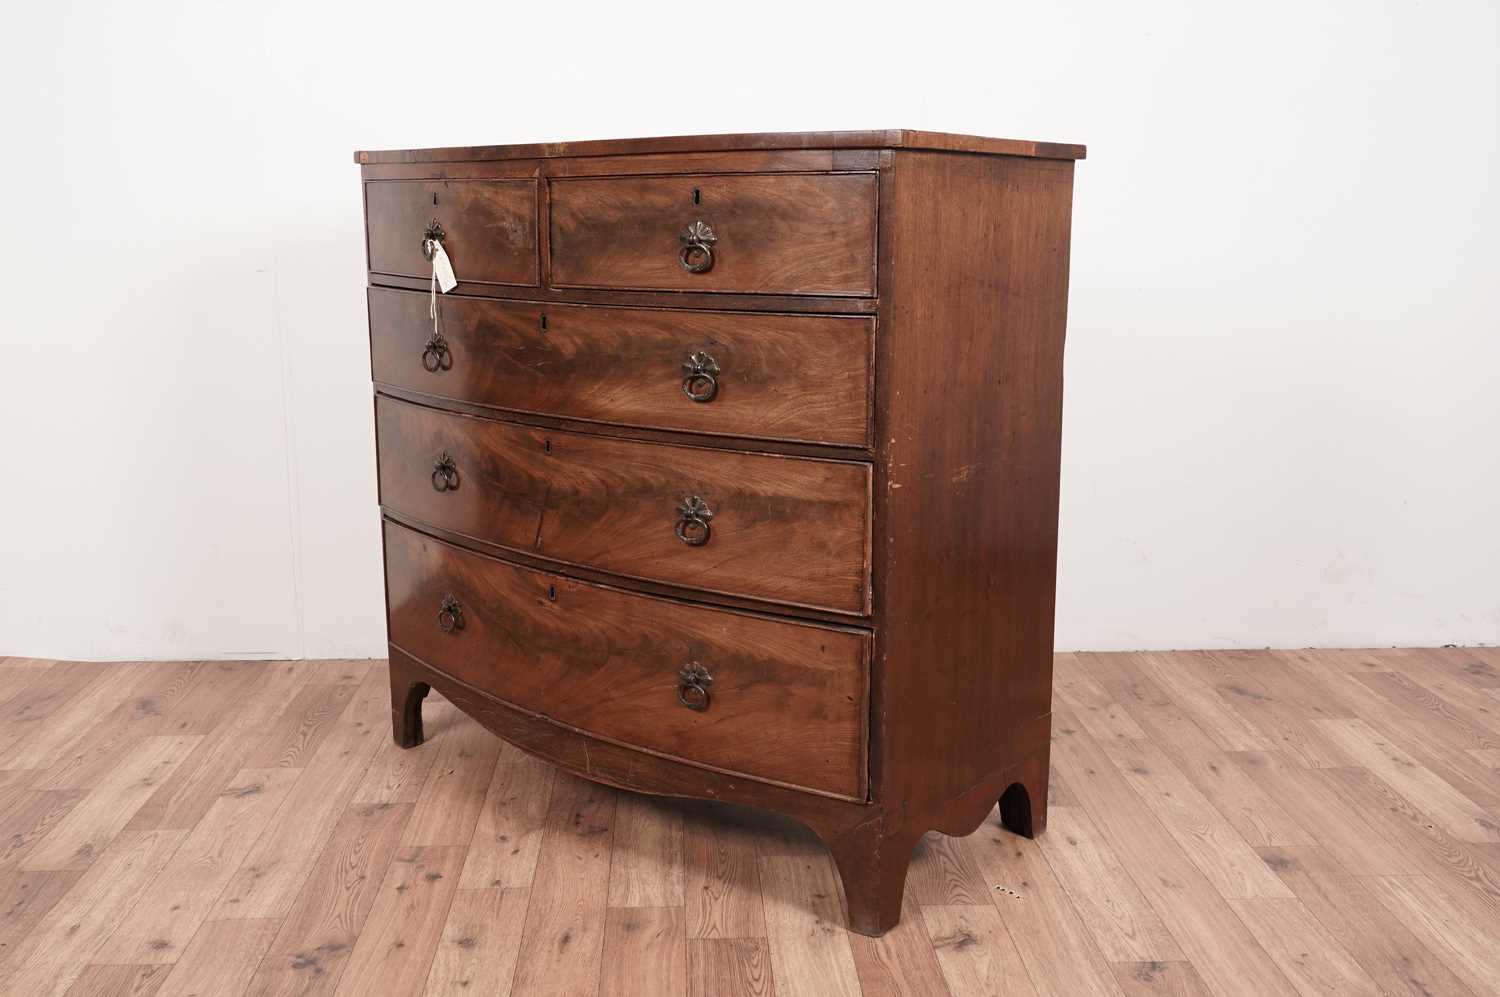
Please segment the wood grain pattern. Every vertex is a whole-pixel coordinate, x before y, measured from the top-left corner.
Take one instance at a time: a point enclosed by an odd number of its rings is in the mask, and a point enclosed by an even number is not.
[[[779,149],[767,148],[677,153],[650,153],[628,156],[604,155],[558,158],[459,160],[440,162],[373,162],[362,164],[361,175],[364,180],[467,179],[591,176],[631,176],[685,173],[799,173],[844,172],[874,169],[881,153],[875,148],[811,148]]]
[[[1085,811],[1076,806],[1055,807],[1051,809],[1050,832],[1038,840],[1048,863],[1105,958],[1118,963],[1184,961],[1180,949]]]
[[[268,997],[333,992],[379,894],[381,884],[401,842],[401,832],[411,815],[411,804],[350,804],[326,844],[316,856],[303,887],[250,984],[247,996]]]
[[[399,846],[400,835],[411,812],[411,804],[359,803],[347,806],[325,844],[314,839],[304,843],[305,852],[317,856],[292,907],[285,916],[246,993],[258,997],[332,992],[377,897],[388,867]]]
[[[1357,806],[1334,776],[1340,769],[1303,769],[1275,752],[1250,752],[1230,755],[1235,763],[1270,795],[1282,801],[1296,813],[1300,822],[1316,840],[1337,849],[1342,865],[1358,875],[1417,874],[1420,869],[1397,839],[1375,832],[1367,826],[1352,824],[1346,819],[1350,809]]]
[[[1269,871],[1243,837],[1202,794],[1197,792],[1161,749],[1149,741],[1116,742],[1111,748],[1111,759],[1142,799],[1172,832],[1182,849],[1225,898],[1271,897],[1290,898],[1292,892]]]
[[[525,925],[513,989],[519,994],[545,992],[565,997],[595,995],[600,987],[609,868],[616,798],[614,792],[590,782],[559,774],[555,783]]]
[[[0,769],[0,802],[7,802],[18,793],[24,791],[31,786],[37,774],[34,770],[18,769]]]
[[[0,966],[4,966],[16,954],[17,946],[72,887],[83,873],[76,870],[31,872],[15,871],[0,872]]]
[[[1427,878],[1419,877],[1375,877],[1368,884],[1384,906],[1430,949],[1435,952],[1476,995],[1500,992],[1500,930],[1496,929],[1494,920],[1476,921],[1466,907]]]
[[[617,804],[614,831],[614,853],[611,860],[608,901],[611,908],[682,908],[684,904],[683,823],[680,808],[643,796],[625,796]]]
[[[1179,665],[1165,672],[1162,656],[1154,652],[1131,656],[1145,677],[1159,680],[1169,674],[1177,685],[1174,689],[1174,700],[1190,707],[1195,714],[1212,718],[1209,737],[1222,749],[1228,751],[1246,751],[1269,750],[1273,746],[1254,726],[1232,709],[1224,696],[1209,683]]]
[[[1472,704],[1472,689],[1454,689],[1454,684],[1429,676],[1423,685],[1401,674],[1392,671],[1358,676],[1358,681],[1376,691],[1412,716],[1422,718],[1424,713],[1438,714],[1446,723],[1436,728],[1437,734],[1445,739],[1434,747],[1459,750],[1492,750],[1500,748],[1500,714],[1483,700]],[[1446,695],[1431,690],[1445,687]]]
[[[771,601],[814,606],[855,615],[865,612],[869,589],[870,472],[869,465],[641,443],[529,427],[443,412],[381,397],[376,404],[381,503],[395,512],[466,535],[562,562],[587,565],[627,577],[662,581]],[[690,496],[700,497],[712,511],[711,534],[706,544],[691,547],[676,536],[681,506]],[[435,462],[446,453],[456,468],[457,486],[439,492],[432,483]]]
[[[414,803],[420,795],[436,759],[436,752],[380,752],[368,769],[353,798],[359,802]],[[457,720],[455,708],[443,699],[430,704],[427,710],[430,729],[440,730],[453,728]]]
[[[1312,724],[1311,719],[1353,716],[1348,707],[1321,695],[1293,669],[1277,659],[1260,654],[1247,659],[1216,652],[1208,657],[1220,664],[1221,679],[1216,687],[1234,710],[1243,716],[1283,754],[1292,755],[1302,767],[1338,767],[1352,762]]]
[[[155,737],[144,739],[136,749],[123,757],[99,785],[69,810],[66,816],[25,855],[21,867],[34,870],[84,868],[90,865],[107,844],[131,819],[135,812],[155,791],[155,787],[180,765],[201,739],[197,735]]]
[[[1293,889],[1299,900],[1344,951],[1356,961],[1386,994],[1420,997],[1436,994],[1462,994],[1466,989],[1443,961],[1418,941],[1378,900],[1361,879],[1346,871],[1331,853],[1318,846],[1262,848],[1258,851],[1268,866]]]
[[[918,903],[924,906],[943,906],[963,904],[984,904],[989,902],[988,890],[969,850],[960,847],[958,839],[931,831],[920,839],[913,853],[908,874],[907,888]]]
[[[1244,839],[1254,845],[1296,845],[1312,843],[1309,835],[1275,798],[1249,778],[1183,709],[1179,707],[1150,679],[1134,667],[1134,656],[1123,656],[1113,666],[1119,683],[1111,682],[1111,689],[1121,689],[1121,697],[1151,736],[1152,743],[1161,746],[1171,763]],[[1254,693],[1237,678],[1228,685],[1236,699],[1269,698],[1269,694]],[[1297,741],[1297,748],[1309,742]],[[1309,725],[1298,725],[1308,731]]]
[[[1457,840],[1482,843],[1500,841],[1500,820],[1404,753],[1362,720],[1319,720],[1319,726],[1357,761],[1418,806]]]
[[[714,938],[710,939],[690,939],[687,944],[688,960],[688,994],[692,997],[768,997],[775,992],[767,944],[763,939]]]
[[[177,962],[211,912],[212,906],[278,810],[295,781],[296,771],[279,768],[244,770],[229,784],[185,839],[162,870],[140,894],[132,909],[132,917],[117,926],[97,954],[97,961],[140,964]]]
[[[1033,156],[1082,159],[1086,148],[1080,145],[986,137],[904,129],[880,130],[723,134],[460,147],[355,152],[356,163],[446,163],[473,160],[495,160],[638,155],[736,150],[923,148],[946,151],[1015,156]]]
[[[684,893],[688,937],[721,939],[764,938],[766,933],[759,878],[755,831],[752,826],[727,819],[710,821],[699,820],[687,822],[683,832]],[[718,965],[720,958],[731,958],[729,950],[720,950],[710,957]]]
[[[209,921],[199,929],[156,993],[161,997],[194,997],[215,993],[239,993],[245,989],[281,924],[277,918],[264,919],[232,919]]]
[[[1445,727],[1435,736],[1429,733],[1425,713],[1419,706],[1399,700],[1395,701],[1370,686],[1370,679],[1380,679],[1378,662],[1362,661],[1359,669],[1345,672],[1312,671],[1309,662],[1294,652],[1281,655],[1309,681],[1329,685],[1331,693],[1358,710],[1360,720],[1377,728],[1379,740],[1389,743],[1395,754],[1424,770],[1411,773],[1414,780],[1426,780],[1432,777],[1452,787],[1485,809],[1500,809],[1500,790],[1492,786],[1489,770],[1475,763],[1463,748],[1471,743],[1457,727]],[[1315,724],[1327,735],[1340,729],[1333,721],[1321,719]],[[1347,757],[1350,741],[1341,737],[1340,749]],[[1442,793],[1442,788],[1432,785],[1431,791]]]
[[[528,891],[495,889],[471,890],[460,889],[455,894],[423,993],[429,997],[453,997],[481,993],[504,997],[510,993],[529,897]]]
[[[432,220],[437,220],[445,233],[442,242],[459,282],[535,286],[540,278],[537,221],[537,183],[533,180],[483,180],[372,181],[365,184],[368,263],[371,271],[430,279],[432,266],[422,253],[423,236]]]
[[[152,997],[159,993],[173,967],[167,964],[149,965],[114,965],[90,964],[66,992],[65,997]]]
[[[875,294],[876,179],[873,173],[859,174],[675,175],[670,177],[558,179],[550,181],[552,286],[568,287],[867,296]],[[690,272],[679,262],[682,229],[702,220],[715,234],[712,267],[701,273]]]
[[[962,848],[973,853],[991,888],[989,895],[1034,984],[1040,992],[1074,996],[1119,994],[1119,988],[1111,970],[1044,857],[1037,842],[997,834],[989,828],[960,842]]]
[[[607,911],[601,980],[598,992],[601,997],[634,997],[643,993],[659,994],[663,997],[686,997],[687,987],[686,942],[682,907],[613,907]]]
[[[466,725],[438,746],[433,766],[424,783],[406,827],[403,843],[409,845],[470,845],[500,755],[501,743]]]
[[[1128,701],[1127,697],[1117,697],[1082,667],[1078,654],[1059,654],[1054,656],[1054,697],[1067,705],[1091,735],[1102,740],[1117,738],[1145,738],[1147,734],[1135,720],[1120,704],[1121,700]]]
[[[762,855],[759,870],[765,906],[766,924],[778,997],[858,997],[860,989],[849,941],[839,927],[841,922],[834,871],[825,856],[805,849],[793,855]]]
[[[873,320],[864,318],[615,308],[498,300],[446,295],[440,299],[440,329],[449,354],[424,366],[423,350],[433,329],[427,294],[375,287],[368,289],[373,377],[379,384],[502,409],[624,425],[732,436],[860,446],[869,445]],[[717,393],[708,403],[691,401],[683,392],[684,363],[701,351],[718,365]]]
[[[1094,742],[1065,711],[1058,710],[1052,745],[1060,768],[1076,774],[1068,780],[1105,840],[1127,869],[1142,870],[1132,878],[1189,960],[1214,990],[1229,993],[1277,994],[1289,997],[1297,991],[1265,954],[1257,941],[1116,767],[1106,750]]]
[[[327,735],[331,726],[353,695],[354,687],[346,685],[317,683],[303,686],[273,724],[267,726],[263,746],[246,760],[245,768],[265,768],[278,767],[301,768]]]
[[[997,910],[993,908],[968,905],[926,907],[922,909],[926,928],[949,991],[955,997],[977,997],[996,994],[1037,995],[1036,990]]]
[[[1190,962],[1172,962],[1150,961],[1133,963],[1114,963],[1111,967],[1126,997],[1213,997],[1214,992],[1204,983]]]
[[[58,762],[70,740],[76,736],[82,720],[92,720],[107,713],[123,699],[130,684],[139,678],[133,671],[113,668],[98,677],[54,712],[47,723],[16,745],[9,763],[18,769],[45,769]]]
[[[1294,896],[1223,899],[1181,845],[1175,822],[1201,823],[1207,811],[1158,807],[1156,772],[1135,784],[1112,756],[1120,740],[1153,748],[1123,761],[1171,760],[1186,742],[1171,717],[1208,728],[1222,712],[1176,671],[1233,698],[1202,655],[1162,654],[1149,681],[1135,655],[1085,655],[1058,668],[1080,667],[1095,683],[1060,688],[1055,715],[1057,781],[1069,790],[1036,844],[1001,832],[993,810],[978,833],[958,841],[933,838],[945,860],[917,859],[905,888],[903,920],[879,939],[847,933],[827,852],[811,832],[773,814],[719,803],[642,799],[575,778],[506,745],[496,763],[471,751],[489,735],[472,719],[432,693],[424,747],[405,752],[386,740],[385,666],[374,667],[303,766],[262,770],[283,782],[281,805],[255,803],[239,770],[222,775],[210,809],[192,829],[116,830],[85,870],[0,870],[0,993],[23,995],[196,993],[274,995],[473,993],[686,993],[713,997],[815,993],[907,995],[1120,993],[1134,997],[1382,992],[1427,997],[1479,997],[1500,987],[1500,846],[1455,839],[1423,807],[1452,804],[1422,777],[1411,800],[1387,782],[1389,757],[1360,747],[1367,762],[1317,768],[1295,752],[1219,752],[1302,824],[1313,844],[1253,847],[1253,853]],[[1318,682],[1289,691],[1279,654],[1248,654],[1231,662],[1236,678],[1277,673],[1261,694],[1277,696],[1279,723],[1361,720],[1339,737],[1390,737],[1386,723],[1438,745],[1463,732],[1490,689],[1455,656],[1448,672],[1428,672],[1409,651],[1305,652],[1309,674],[1348,676],[1349,698]],[[416,800],[451,801],[469,827],[472,791],[453,794],[459,772],[493,769],[470,842],[445,846],[441,864],[401,846]],[[327,769],[346,768],[349,783],[386,785],[391,759],[440,756],[445,764],[403,769],[393,791],[407,802],[340,802],[335,823],[296,821],[291,803]],[[235,878],[269,855],[272,878],[303,869],[295,901],[283,916],[218,919],[227,867],[252,836]],[[1450,712],[1388,712],[1363,678],[1395,674],[1414,684],[1476,681]],[[245,715],[268,719],[254,682],[201,738],[232,737],[245,759],[262,745]],[[128,672],[117,721],[148,687],[165,691],[177,669],[150,663],[113,665]],[[167,942],[175,963],[114,951],[110,935]],[[336,685],[340,664],[297,663],[303,685]],[[89,753],[94,729],[78,711],[65,710],[77,751]],[[360,727],[379,733],[372,754],[348,755],[338,747]],[[33,791],[0,751],[0,793]],[[563,794],[536,819],[531,812],[557,779]],[[1093,704],[1094,734],[1073,710],[1079,694]],[[670,897],[680,876],[684,905],[622,906]],[[238,668],[215,671],[227,688],[245,690]],[[261,680],[282,682],[283,664],[266,662]],[[302,684],[276,685],[288,706]],[[111,721],[96,731],[106,742],[120,729]],[[1214,812],[1233,799],[1202,795]],[[1113,737],[1134,724],[1144,737]]]
[[[1373,772],[1357,768],[1330,771],[1327,775],[1336,792],[1369,815],[1365,821],[1368,833],[1380,835],[1397,844],[1419,875],[1424,875],[1461,897],[1472,898],[1483,908],[1487,916],[1500,915],[1500,865],[1492,859],[1493,844],[1471,844],[1450,836],[1439,823],[1427,815],[1422,805],[1409,800]]]
[[[463,858],[463,848],[448,846],[403,848],[395,855],[334,993],[354,997],[375,993],[422,993],[455,894]]]
[[[1229,900],[1232,907],[1282,971],[1302,993],[1348,994],[1376,997],[1384,992],[1358,963],[1295,898],[1257,898]]]
[[[20,678],[9,678],[0,696],[0,750],[8,750],[11,746],[29,741],[34,733],[41,730],[48,719],[73,698],[109,674],[108,666],[97,663],[77,662],[57,662],[53,667],[46,669],[15,669]]]
[[[144,830],[156,828],[193,828],[254,753],[271,750],[271,744],[282,745],[272,753],[278,756],[285,747],[280,737],[290,727],[281,720],[313,672],[302,662],[262,663],[258,684],[236,701],[234,710],[209,734],[205,735],[189,757],[155,791],[127,825],[127,830]]]
[[[539,760],[519,753],[514,762],[503,762],[495,767],[474,831],[460,886],[467,890],[494,888],[521,888],[529,886],[533,877],[552,790],[554,769]]]
[[[323,841],[339,820],[384,732],[362,719],[335,723],[330,735],[310,758],[288,794],[283,811],[296,819],[275,821],[258,840],[223,891],[212,915],[219,918],[284,918],[290,910],[317,857],[302,846],[309,836]]]
[[[884,527],[877,536],[876,571],[885,580],[876,604],[883,627],[875,664],[885,688],[877,724],[887,805],[921,811],[967,790],[1009,764],[1047,752],[1061,414],[1072,180],[1072,163],[898,152],[883,185],[883,316],[877,343],[877,410],[886,411],[876,492]],[[913,667],[941,646],[944,659],[990,663],[980,669]],[[925,562],[941,567],[942,586],[899,567],[917,556],[918,544]],[[962,398],[972,418],[950,418],[954,398]],[[960,698],[969,705],[961,712],[945,708]],[[941,727],[921,719],[944,715]],[[939,349],[929,335],[944,330]]]
[[[13,869],[22,863],[41,840],[47,837],[58,824],[63,821],[84,795],[82,790],[43,790],[21,789],[5,796],[0,803],[0,870]]]
[[[869,619],[845,612],[781,603],[773,604],[761,599],[726,594],[672,583],[623,578],[615,573],[576,564],[564,564],[550,558],[514,550],[434,525],[387,508],[383,515],[387,521],[418,531],[442,541],[542,572],[565,574],[577,580],[615,588],[624,588],[645,595],[760,615],[771,614],[796,621],[827,624],[837,627],[869,628]]]
[[[140,734],[206,734],[213,731],[227,711],[228,704],[255,690],[266,672],[260,663],[243,661],[218,661],[214,662],[174,662],[161,670],[134,692],[130,708],[132,725]]]
[[[126,923],[145,889],[164,868],[186,838],[186,831],[165,830],[140,833],[125,832],[116,836],[92,865],[17,945],[7,961],[0,965],[0,978],[17,993],[33,995],[63,995],[113,932]]]
[[[386,524],[386,546],[391,642],[423,661],[439,662],[447,673],[506,702],[603,737],[674,756],[690,763],[863,800],[868,637],[860,632],[789,623],[666,602],[524,569],[450,546],[393,524]],[[680,669],[696,661],[712,674],[709,708],[700,712],[682,707],[678,695]],[[436,621],[443,598],[451,594],[462,604],[464,628],[444,633]]]
[[[863,997],[948,997],[948,990],[943,981],[942,971],[923,921],[923,906],[919,902],[910,882],[903,900],[902,920],[890,931],[879,937],[850,934],[849,941]],[[988,905],[987,896],[980,901]]]

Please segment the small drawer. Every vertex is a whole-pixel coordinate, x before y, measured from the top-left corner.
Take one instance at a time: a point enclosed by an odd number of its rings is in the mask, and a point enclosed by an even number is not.
[[[873,318],[582,307],[449,296],[440,297],[440,338],[434,338],[427,294],[383,288],[368,289],[373,372],[377,382],[427,394],[500,408],[608,423],[734,436],[861,446],[870,444],[870,401]]]
[[[450,413],[379,396],[376,411],[381,502],[387,509],[425,523],[515,550],[630,577],[749,598],[860,615],[867,611],[871,470],[869,464],[799,458],[652,443],[544,429]]]
[[[455,547],[389,522],[384,526],[390,640],[395,646],[456,679],[513,705],[596,736],[703,767],[863,802],[866,794],[869,635],[839,628],[771,620],[747,614],[682,604],[535,571]]]
[[[557,286],[804,295],[874,296],[876,284],[876,178],[874,174],[758,174],[558,179],[551,181],[551,283]]]
[[[371,272],[430,278],[432,265],[422,250],[428,235],[439,235],[459,282],[533,286],[539,285],[537,181],[530,179],[511,180],[477,179],[467,180],[373,181],[365,182],[368,264]]]

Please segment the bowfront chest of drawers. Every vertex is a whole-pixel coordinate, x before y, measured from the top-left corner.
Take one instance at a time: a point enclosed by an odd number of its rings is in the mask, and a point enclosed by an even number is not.
[[[850,927],[876,935],[897,923],[908,859],[924,831],[970,834],[997,805],[1004,825],[1031,836],[1045,825],[1062,385],[1072,179],[1082,147],[904,131],[702,137],[361,153],[369,276],[368,298],[395,736],[404,748],[422,742],[421,699],[431,687],[498,735],[574,774],[630,790],[756,805],[801,819],[828,842],[843,881]],[[448,294],[433,293],[434,246],[450,260],[459,284]]]

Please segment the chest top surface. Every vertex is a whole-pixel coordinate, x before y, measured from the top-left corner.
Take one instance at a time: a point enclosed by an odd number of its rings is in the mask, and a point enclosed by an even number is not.
[[[400,164],[676,153],[817,149],[909,149],[1071,160],[1085,159],[1086,149],[1084,145],[902,129],[796,132],[699,135],[393,150],[356,150],[353,160],[360,164]]]

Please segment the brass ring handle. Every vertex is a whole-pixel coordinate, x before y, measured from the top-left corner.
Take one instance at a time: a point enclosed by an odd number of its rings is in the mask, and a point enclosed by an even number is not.
[[[707,503],[700,497],[695,495],[684,500],[678,507],[679,518],[675,527],[675,533],[679,540],[690,546],[702,546],[708,543],[711,536],[710,520],[714,517]]]
[[[431,477],[431,482],[435,491],[442,492],[456,490],[460,483],[460,476],[454,460],[448,453],[444,452],[435,460]]]
[[[707,353],[700,351],[692,354],[682,366],[684,373],[682,388],[684,395],[694,402],[705,403],[712,401],[716,397],[718,388],[717,377],[721,370],[715,359]]]
[[[710,707],[711,699],[708,687],[712,685],[713,678],[706,668],[696,662],[690,662],[680,670],[677,692],[678,701],[684,707],[699,712],[705,711]]]
[[[422,361],[424,369],[432,373],[449,370],[452,366],[452,358],[450,350],[445,338],[439,334],[435,333],[427,341],[422,356]]]
[[[714,261],[711,245],[695,243],[683,246],[679,252],[679,261],[681,266],[690,273],[704,273],[712,268]]]
[[[465,626],[462,607],[455,596],[448,594],[443,599],[437,617],[439,628],[445,633],[452,633],[457,630],[463,630]]]
[[[423,257],[431,263],[435,254],[435,246],[438,241],[445,239],[446,233],[438,220],[434,217],[424,230],[421,246]]]
[[[703,273],[709,271],[714,265],[713,245],[718,240],[711,227],[699,220],[685,227],[678,237],[683,244],[679,252],[679,263],[688,273]]]

